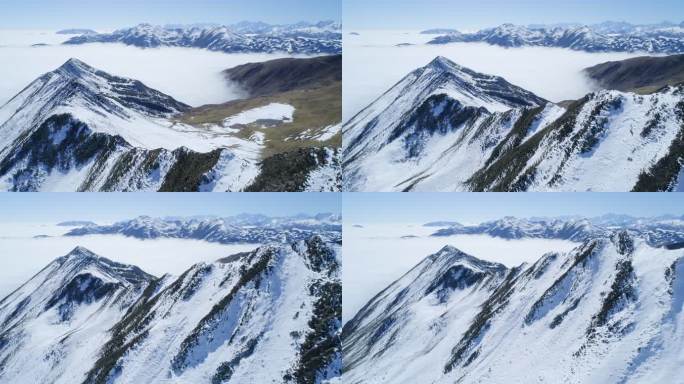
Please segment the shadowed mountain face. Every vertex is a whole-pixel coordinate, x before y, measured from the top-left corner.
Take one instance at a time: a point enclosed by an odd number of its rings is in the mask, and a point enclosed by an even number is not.
[[[679,377],[684,373],[681,364],[684,317],[682,306],[684,291],[684,252],[680,249],[653,248],[624,232],[615,232],[604,237],[588,240],[570,252],[546,254],[533,264],[510,269],[498,264],[479,260],[450,247],[446,247],[423,261],[372,299],[345,325],[342,333],[344,361],[343,382],[347,384],[474,383],[548,382],[585,383],[650,383],[656,380]]]
[[[340,247],[314,235],[306,239],[291,243],[276,243],[207,263],[196,264],[178,277],[166,275],[157,279],[135,267],[110,261],[80,247],[50,264],[25,284],[0,302],[0,382],[14,383],[85,384],[160,382],[187,383],[273,382],[297,384],[317,384],[339,375],[341,364],[341,348],[339,334],[341,320]]]
[[[652,93],[666,86],[674,86],[684,82],[684,54],[661,57],[641,57],[618,61],[603,63],[583,70],[588,77],[597,82],[602,88],[623,91],[642,93]]]
[[[305,59],[298,59],[288,58],[259,63],[251,63],[238,66],[224,71],[226,78],[238,84],[248,91],[251,97],[272,95],[283,92],[301,89],[314,89],[334,85],[342,81],[342,55],[334,55]]]

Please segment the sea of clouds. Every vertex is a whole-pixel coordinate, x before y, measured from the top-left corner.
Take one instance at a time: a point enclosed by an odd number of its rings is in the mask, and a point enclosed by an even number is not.
[[[238,244],[224,245],[197,240],[169,239],[142,240],[118,235],[94,235],[79,237],[66,237],[61,235],[68,231],[70,227],[59,227],[53,224],[39,223],[0,223],[0,296],[0,300],[16,289],[55,259],[67,254],[77,246],[82,246],[101,256],[122,263],[136,265],[146,272],[159,277],[167,273],[178,276],[194,264],[201,262],[211,262],[227,256],[257,248],[259,244]],[[51,236],[46,238],[33,238],[38,235]]]
[[[111,74],[140,80],[148,86],[167,94],[182,102],[194,106],[222,103],[245,96],[245,91],[236,86],[228,84],[222,75],[222,71],[245,63],[266,61],[290,56],[286,54],[229,54],[201,49],[168,47],[149,49],[143,49],[122,44],[106,44],[60,45],[72,35],[58,35],[51,31],[0,30],[0,71],[3,79],[0,83],[0,107],[23,89],[31,82],[43,74],[54,70],[71,58],[77,58],[94,67]],[[35,44],[48,44],[48,46],[32,46]]]
[[[343,233],[344,254],[343,267],[343,322],[350,320],[371,298],[407,272],[426,257],[437,252],[446,245],[451,245],[466,253],[481,259],[497,262],[510,267],[518,266],[524,263],[533,263],[546,253],[568,251],[579,244],[563,240],[535,239],[509,240],[482,235],[461,235],[446,237],[429,237],[438,229],[419,225],[402,224],[364,225],[357,228],[356,224],[344,224]],[[408,238],[401,238],[407,236],[417,236]]]
[[[444,56],[458,64],[483,73],[501,76],[511,83],[524,88],[554,102],[579,98],[594,90],[595,86],[582,75],[581,70],[603,62],[620,60],[644,54],[614,53],[589,53],[557,48],[529,47],[521,48],[505,48],[482,43],[456,43],[444,45],[425,45],[435,35],[422,35],[415,31],[354,31],[360,35],[345,33],[343,42],[344,54],[343,114],[345,122],[412,71],[427,64],[437,56]],[[414,45],[396,47],[405,43]]]

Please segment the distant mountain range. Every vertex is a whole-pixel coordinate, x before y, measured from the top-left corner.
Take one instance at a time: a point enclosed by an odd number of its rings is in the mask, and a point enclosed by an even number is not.
[[[290,244],[265,245],[253,251],[233,255],[213,262],[194,265],[180,276],[153,276],[136,267],[111,261],[80,247],[52,262],[18,289],[0,301],[0,381],[10,383],[147,383],[168,381],[217,383],[240,382],[321,383],[340,374],[341,348],[339,336],[341,317],[340,248],[315,235]]]
[[[579,242],[606,236],[618,229],[625,231],[632,236],[642,238],[653,247],[661,247],[675,245],[684,241],[684,216],[679,217],[673,216],[646,218],[639,218],[623,215],[605,215],[594,218],[525,218],[507,217],[474,225],[465,226],[458,223],[449,224],[436,231],[432,236],[439,237],[466,234],[483,234],[506,239],[540,238],[569,240]]]
[[[339,190],[341,169],[338,158],[340,111],[334,112],[334,106],[341,103],[341,81],[315,87],[310,84],[299,86],[291,76],[300,76],[286,68],[300,65],[298,60],[320,62],[320,58],[292,60],[272,66],[260,76],[274,76],[268,71],[278,71],[281,80],[294,84],[288,93],[283,92],[256,96],[223,104],[193,108],[136,80],[115,76],[92,67],[77,59],[71,59],[59,68],[38,78],[0,108],[0,190],[11,191],[328,191]],[[320,71],[341,70],[341,57],[334,55],[340,63],[336,68],[331,62],[308,66],[310,77]],[[322,96],[314,101],[306,98],[305,94]],[[292,111],[290,116],[280,112],[283,107]],[[240,80],[247,83],[251,77],[246,75]],[[288,123],[288,129],[274,129]],[[328,109],[321,108],[317,103],[327,104]],[[299,120],[299,113],[307,118]]]
[[[185,47],[198,48],[229,53],[264,53],[285,52],[295,54],[340,54],[342,49],[341,24],[331,21],[315,23],[301,23],[289,25],[271,25],[263,23],[245,22],[229,26],[200,25],[184,26],[157,26],[149,24],[140,24],[131,28],[121,29],[111,33],[89,33],[71,38],[64,43],[69,45],[93,43],[121,43],[142,48],[171,47]]]
[[[313,216],[304,215],[277,218],[258,215],[241,215],[223,218],[218,217],[158,218],[143,216],[109,225],[96,225],[88,224],[70,230],[64,235],[73,237],[97,234],[102,235],[112,235],[117,234],[140,239],[175,238],[201,240],[225,244],[244,243],[292,242],[308,238],[315,234],[322,236],[328,241],[341,243],[342,235],[342,220],[340,215],[334,214],[321,214]]]
[[[678,191],[683,189],[684,137],[684,84],[678,83],[673,71],[663,77],[647,69],[654,61],[645,60],[643,65],[625,63],[625,71],[644,74],[637,86],[653,91],[641,93],[599,90],[578,100],[554,104],[499,77],[483,74],[458,65],[439,56],[426,66],[413,71],[343,126],[344,144],[343,148],[344,186],[345,191]],[[613,71],[588,69],[598,84],[620,85],[618,78],[610,79]]]
[[[446,44],[456,42],[481,42],[504,47],[515,47],[534,46],[568,48],[574,50],[592,52],[637,52],[673,54],[678,53],[684,53],[684,23],[678,25],[669,23],[649,25],[634,25],[626,23],[608,22],[589,26],[574,24],[524,26],[511,24],[504,24],[494,28],[483,29],[474,33],[463,33],[456,31],[451,31],[430,41],[429,44]]]
[[[343,328],[342,336],[344,361],[342,383],[408,384],[413,383],[528,383],[532,382],[567,383],[651,383],[655,381],[669,381],[684,374],[680,361],[684,339],[681,329],[684,322],[684,254],[682,249],[670,250],[653,248],[625,232],[618,231],[593,239],[587,240],[570,252],[549,252],[533,264],[510,268],[501,264],[482,260],[449,246],[427,257],[403,276],[373,297]]]
[[[65,29],[63,30],[57,31],[56,34],[73,35],[84,35],[97,34],[97,32],[93,30],[89,29]]]

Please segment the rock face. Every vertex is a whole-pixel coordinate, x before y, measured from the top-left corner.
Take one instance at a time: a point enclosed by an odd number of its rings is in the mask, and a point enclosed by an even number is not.
[[[344,188],[350,191],[668,191],[681,189],[681,166],[684,150],[681,143],[684,132],[684,86],[666,87],[652,94],[644,95],[605,90],[592,93],[564,107],[550,103],[500,78],[474,73],[439,57],[429,65],[410,74],[343,126]]]
[[[446,44],[456,42],[481,42],[504,47],[513,47],[536,46],[566,48],[574,50],[592,52],[640,52],[674,54],[684,52],[684,29],[670,25],[660,25],[640,26],[625,24],[620,25],[603,23],[589,26],[579,25],[536,26],[523,26],[511,24],[504,24],[497,27],[484,29],[474,33],[451,32],[435,38],[428,44]]]
[[[171,27],[155,26],[148,24],[141,24],[131,28],[118,30],[112,33],[96,34],[86,34],[74,37],[63,43],[71,45],[91,43],[120,43],[145,48],[152,48],[165,46],[198,48],[229,53],[267,53],[284,52],[296,54],[341,54],[341,25],[331,22],[322,22],[317,24],[301,24],[282,26],[247,24],[232,26],[207,26]]]
[[[111,262],[80,248],[52,263],[18,290],[0,302],[0,380],[11,382],[78,383],[201,382],[219,383],[248,382],[317,383],[338,376],[341,366],[341,348],[339,334],[341,319],[341,297],[339,247],[315,235],[290,244],[267,245],[250,252],[231,256],[214,262],[195,265],[177,278],[167,276],[157,279],[133,267]]]
[[[344,360],[342,383],[458,383],[558,382],[581,383],[621,382],[648,383],[655,378],[677,377],[682,374],[682,366],[677,362],[682,353],[682,333],[677,331],[684,323],[681,300],[684,289],[684,255],[681,250],[655,249],[624,232],[616,232],[605,237],[589,240],[568,253],[549,253],[534,264],[511,269],[498,264],[480,261],[449,246],[427,258],[404,276],[377,295],[351,320],[345,324],[342,335]]]

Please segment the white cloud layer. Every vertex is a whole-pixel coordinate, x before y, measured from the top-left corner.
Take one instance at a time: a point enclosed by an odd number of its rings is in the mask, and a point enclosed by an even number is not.
[[[228,54],[201,49],[183,48],[170,48],[142,49],[121,44],[59,45],[69,37],[44,31],[22,31],[0,30],[0,71],[3,75],[3,79],[0,83],[0,106],[5,103],[40,75],[56,69],[70,58],[77,58],[94,67],[115,75],[133,78],[141,81],[148,86],[170,95],[180,101],[195,106],[227,102],[245,95],[244,91],[234,86],[228,86],[220,71],[250,62],[260,62],[289,56],[285,54]],[[34,47],[30,46],[39,43],[52,44],[48,46]]]
[[[481,43],[458,43],[443,45],[430,45],[424,44],[436,36],[422,35],[416,32],[398,31],[357,31],[359,35],[345,34],[343,43],[344,53],[343,115],[345,121],[352,117],[411,71],[425,65],[437,56],[444,56],[459,64],[480,72],[502,76],[508,81],[554,102],[580,98],[595,89],[579,72],[584,68],[608,61],[620,60],[644,54],[612,53],[589,53],[557,48],[529,47],[508,49]],[[396,47],[403,43],[416,44],[408,46]]]
[[[478,258],[501,263],[509,267],[517,266],[525,262],[532,263],[548,252],[567,251],[573,248],[578,244],[569,241],[541,239],[507,240],[481,235],[463,235],[447,237],[428,237],[437,229],[413,225],[399,224],[395,225],[376,225],[360,228],[345,224],[343,231],[344,254],[343,259],[343,322],[348,321],[373,297],[387,286],[402,276],[427,256],[436,252],[446,245],[451,245]],[[418,236],[419,237],[402,239],[402,236]]]
[[[210,262],[236,253],[254,250],[259,244],[246,244],[224,245],[197,240],[164,239],[150,240],[142,240],[116,235],[98,235],[79,237],[66,237],[58,236],[70,229],[51,225],[23,225],[2,223],[0,227],[3,235],[0,239],[0,300],[24,283],[56,258],[67,254],[77,246],[83,246],[99,255],[118,262],[135,265],[147,272],[159,277],[166,273],[178,276],[188,268],[199,262]],[[57,237],[41,238],[32,238],[37,235],[49,235]]]

